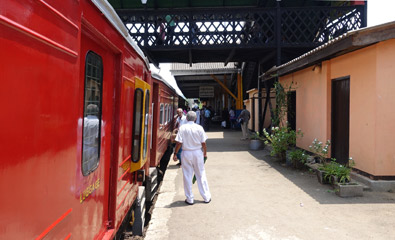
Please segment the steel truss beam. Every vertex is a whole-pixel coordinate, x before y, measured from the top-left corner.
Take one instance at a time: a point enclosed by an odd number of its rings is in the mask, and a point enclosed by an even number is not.
[[[358,29],[366,25],[364,6],[349,6],[345,7],[315,7],[293,8],[280,8],[279,12],[276,8],[237,8],[187,10],[183,9],[165,10],[118,10],[117,12],[127,27],[132,38],[143,48],[147,50],[162,49],[183,49],[187,48],[200,49],[225,48],[238,48],[275,47],[278,42],[282,48],[315,47],[348,31]],[[277,18],[281,23],[281,30],[278,38],[276,26]]]

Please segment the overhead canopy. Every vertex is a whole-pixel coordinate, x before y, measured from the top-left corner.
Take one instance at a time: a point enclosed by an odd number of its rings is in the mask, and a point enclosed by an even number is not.
[[[190,67],[188,64],[176,63],[172,63],[170,71],[175,78],[179,87],[187,98],[197,98],[201,97],[199,94],[199,86],[206,86],[219,87],[218,83],[214,80],[213,76],[221,81],[227,85],[227,87],[231,87],[232,82],[232,74],[235,74],[241,70],[234,63],[230,63],[226,66],[222,63],[201,63],[193,64]]]
[[[271,66],[279,61],[285,62],[305,52],[314,48],[331,39],[351,30],[366,26],[366,9],[363,1],[327,1],[305,0],[284,0],[280,1],[270,0],[203,0],[196,1],[188,0],[167,1],[148,0],[146,4],[142,4],[140,0],[109,0],[128,29],[131,36],[143,50],[153,64],[178,62],[182,63],[215,62],[246,62],[251,61],[258,62],[264,59]],[[281,57],[279,53],[278,48],[281,48]]]
[[[109,0],[128,30],[130,35],[144,52],[150,61],[157,66],[161,63],[186,63],[191,67],[194,63],[209,62],[222,62],[226,67],[228,63],[237,62],[239,67],[245,61],[242,85],[245,90],[257,87],[257,75],[259,66],[261,72],[268,70],[272,65],[280,65],[349,31],[358,29],[366,26],[366,5],[364,1],[328,1],[306,0],[197,0],[147,0],[146,5],[139,0]],[[192,70],[193,76],[180,72],[176,79],[186,96],[196,95],[196,85],[203,84],[215,84],[212,80],[211,73],[202,73]],[[234,74],[214,74],[221,81],[225,76],[231,85],[235,80]],[[191,90],[185,88],[187,81]]]

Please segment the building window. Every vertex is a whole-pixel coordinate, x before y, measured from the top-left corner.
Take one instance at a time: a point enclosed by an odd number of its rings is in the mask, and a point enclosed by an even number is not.
[[[144,94],[143,90],[138,88],[135,91],[134,113],[134,123],[133,136],[132,157],[132,161],[134,162],[138,162],[139,160],[141,145],[141,141],[143,112],[143,100]]]
[[[102,58],[94,52],[90,51],[86,54],[85,65],[84,107],[84,111],[82,149],[82,172],[85,177],[98,168],[100,157],[101,133],[100,128],[101,130],[102,110],[102,93],[103,69]]]

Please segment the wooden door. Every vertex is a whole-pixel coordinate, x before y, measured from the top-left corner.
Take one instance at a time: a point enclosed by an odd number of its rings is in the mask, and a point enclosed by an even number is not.
[[[349,152],[349,120],[350,112],[349,114],[350,98],[350,81],[349,77],[340,78],[332,80],[332,97],[331,136],[332,143],[331,144],[331,157],[336,158],[337,162],[344,164],[348,162]]]

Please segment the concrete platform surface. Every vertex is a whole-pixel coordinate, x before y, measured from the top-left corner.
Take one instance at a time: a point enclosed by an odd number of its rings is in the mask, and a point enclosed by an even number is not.
[[[147,231],[144,239],[151,240],[159,239],[164,240],[227,239],[285,239],[289,240],[306,239],[335,239],[339,240],[356,239],[360,240],[369,239],[395,239],[395,193],[383,192],[364,192],[364,197],[346,198],[339,198],[329,185],[319,185],[316,176],[308,171],[299,171],[282,165],[274,158],[270,156],[268,150],[249,151],[248,141],[240,141],[241,131],[221,130],[213,130],[208,133],[208,159],[206,165],[207,176],[212,198],[211,203],[205,204],[198,191],[197,184],[194,185],[195,204],[191,206],[184,204],[185,199],[182,180],[182,170],[171,160],[159,193]]]

